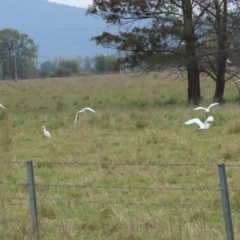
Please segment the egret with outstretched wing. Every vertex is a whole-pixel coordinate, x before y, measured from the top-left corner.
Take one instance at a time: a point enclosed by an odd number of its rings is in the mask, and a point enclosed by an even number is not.
[[[205,112],[210,112],[210,108],[214,106],[219,105],[219,103],[214,103],[212,104],[207,108],[202,107],[198,107],[193,110],[205,110]]]
[[[96,113],[96,111],[88,107],[84,108],[77,112],[75,118],[75,125],[76,123],[78,118],[78,114],[81,113],[85,113],[86,110]]]
[[[198,118],[194,118],[189,120],[186,122],[184,123],[187,125],[195,123],[199,125],[200,128],[198,129],[202,130],[207,129],[209,128],[211,124],[207,122],[212,121],[214,120],[213,116],[209,116],[204,123]]]

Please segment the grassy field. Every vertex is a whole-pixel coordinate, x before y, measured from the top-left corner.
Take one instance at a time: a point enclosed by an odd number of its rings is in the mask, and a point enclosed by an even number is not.
[[[15,82],[0,82],[0,102],[9,109],[0,109],[0,190],[1,194],[0,227],[0,239],[32,239],[32,234],[28,190],[25,183],[27,179],[25,161],[33,160],[37,197],[40,235],[41,239],[117,239],[122,240],[171,239],[226,239],[219,187],[217,164],[224,162],[227,167],[229,190],[238,190],[240,179],[239,157],[240,111],[238,92],[236,86],[230,82],[226,84],[226,104],[213,107],[211,113],[215,119],[209,130],[199,132],[196,124],[186,126],[184,122],[194,117],[198,117],[204,121],[207,115],[201,111],[194,111],[194,107],[186,105],[187,87],[186,81],[176,80],[175,76],[169,77],[164,73],[157,77],[151,74],[142,78],[130,76],[118,75],[94,76],[64,79],[31,80]],[[240,219],[239,215],[240,199],[240,191],[230,191],[235,238],[240,239]],[[201,85],[203,100],[202,105],[206,106],[210,105],[214,90],[214,82],[203,78]],[[75,113],[84,107],[92,107],[97,113],[87,112],[79,115],[78,122],[74,124]],[[52,135],[51,139],[44,138],[42,128],[43,124]]]

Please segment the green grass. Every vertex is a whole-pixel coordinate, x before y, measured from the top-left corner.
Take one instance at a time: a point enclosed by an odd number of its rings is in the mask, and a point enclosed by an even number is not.
[[[224,223],[219,188],[217,164],[224,162],[227,166],[229,189],[239,189],[239,175],[238,160],[240,152],[239,144],[240,118],[238,92],[234,84],[226,83],[226,104],[214,107],[211,112],[215,119],[209,130],[199,132],[196,124],[185,126],[184,122],[196,116],[205,121],[206,113],[199,111],[193,111],[194,107],[186,105],[187,87],[186,81],[176,80],[174,76],[166,78],[164,73],[156,77],[150,74],[142,78],[121,75],[92,76],[81,78],[51,79],[42,81],[29,80],[18,82],[0,82],[0,101],[8,110],[0,109],[0,188],[1,192],[0,231],[0,239],[32,239],[31,221],[27,187],[23,183],[27,181],[25,161],[33,160],[38,203],[39,225],[41,239],[144,239],[225,239]],[[230,192],[235,238],[239,237],[240,220],[238,212],[240,204],[238,191]],[[214,82],[203,78],[201,85],[204,106],[210,105],[214,90]],[[74,123],[75,113],[84,107],[90,107],[96,110],[96,114],[88,112],[80,114],[76,126]],[[42,124],[51,132],[52,139],[43,138]]]

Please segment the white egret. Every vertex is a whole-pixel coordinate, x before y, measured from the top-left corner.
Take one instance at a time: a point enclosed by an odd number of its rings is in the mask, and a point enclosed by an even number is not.
[[[51,136],[50,132],[46,130],[45,126],[42,126],[44,133],[44,134],[47,138],[51,138]]]
[[[84,108],[77,112],[75,118],[75,124],[77,121],[79,112],[80,113],[85,113],[86,110],[96,113],[94,110],[88,107],[87,107],[85,108]]]
[[[8,108],[4,107],[1,103],[0,106],[1,107],[5,109],[6,109]]]
[[[212,104],[207,108],[202,107],[198,107],[193,110],[205,110],[205,112],[210,112],[210,108],[214,106],[219,105],[219,103],[214,103]]]
[[[209,116],[204,123],[198,118],[194,118],[189,120],[186,122],[184,123],[187,125],[194,123],[198,124],[200,128],[198,129],[201,130],[207,129],[209,128],[211,124],[207,122],[212,121],[214,120],[213,116]]]

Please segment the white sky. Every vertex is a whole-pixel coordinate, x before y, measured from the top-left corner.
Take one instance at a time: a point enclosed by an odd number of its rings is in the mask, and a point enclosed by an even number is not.
[[[88,7],[88,5],[92,4],[92,0],[48,0],[49,2],[53,2],[67,5],[79,7],[86,8]]]

